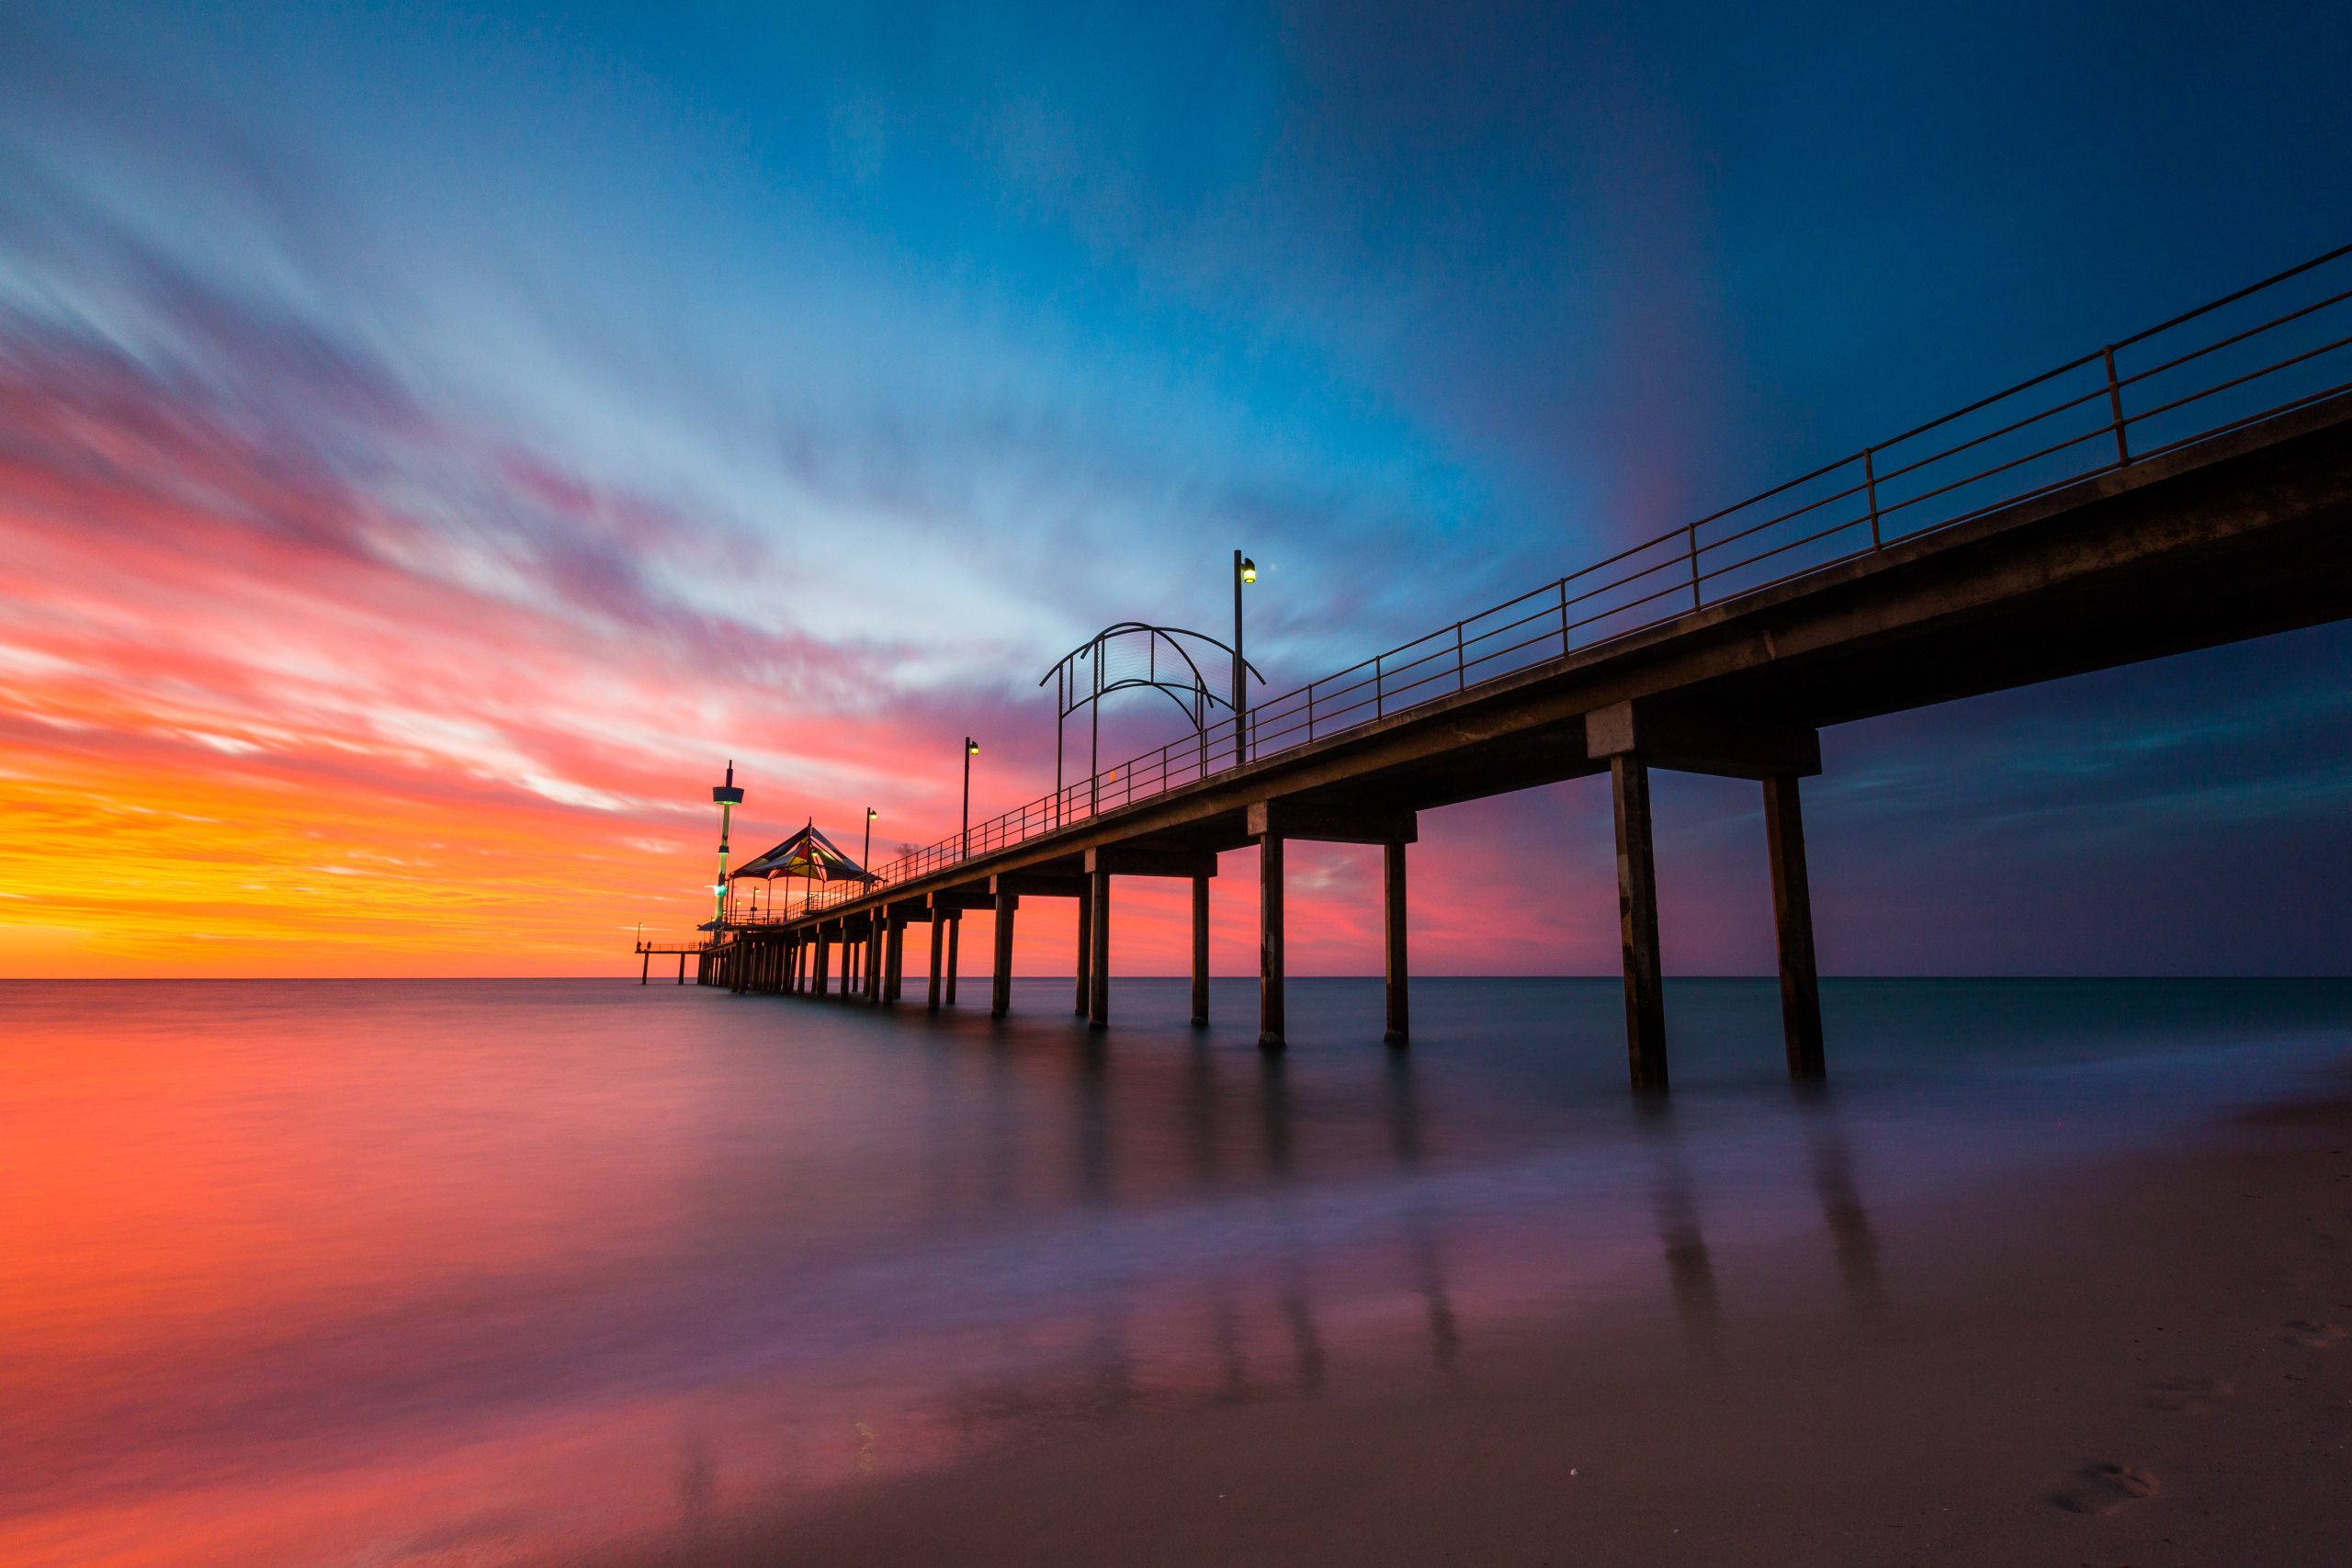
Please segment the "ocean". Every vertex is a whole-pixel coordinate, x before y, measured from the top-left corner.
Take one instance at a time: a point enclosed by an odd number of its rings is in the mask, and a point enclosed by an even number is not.
[[[1621,987],[1614,979],[1420,979],[1410,1049],[1384,1048],[1376,980],[1293,980],[1287,1052],[1256,1049],[1254,982],[1217,981],[1210,1031],[1187,1027],[1185,981],[1114,981],[1112,1029],[1090,1034],[1064,981],[1016,981],[1011,1019],[967,1004],[938,1016],[629,981],[0,982],[0,1562],[19,1565],[512,1562],[668,1543],[992,1450],[1214,1403],[1435,1393],[1612,1314],[1652,1309],[1702,1358],[1737,1358],[1743,1322],[1791,1290],[1835,1292],[1860,1318],[1898,1317],[1920,1260],[1905,1256],[1899,1216],[2038,1172],[2057,1182],[2123,1150],[2214,1133],[2232,1110],[2336,1086],[2352,1036],[2352,981],[1829,980],[1822,987],[1831,1083],[1809,1093],[1786,1082],[1771,980],[1670,980],[1671,1102],[1627,1095]]]

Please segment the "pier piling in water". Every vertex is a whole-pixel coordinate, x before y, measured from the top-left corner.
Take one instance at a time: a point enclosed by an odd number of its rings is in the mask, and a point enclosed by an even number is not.
[[[1108,968],[1111,875],[1106,869],[1095,869],[1091,872],[1089,891],[1080,898],[1081,928],[1088,939],[1086,974],[1090,1028],[1098,1029],[1107,1027],[1109,987]],[[1096,854],[1089,853],[1090,866],[1096,860]]]
[[[1270,831],[1259,834],[1261,908],[1260,1047],[1271,1051],[1284,1047],[1283,861],[1282,837]]]
[[[1093,1015],[1091,978],[1094,957],[1091,931],[1096,907],[1094,889],[1091,887],[1081,888],[1077,900],[1074,1011],[1100,1022]]]
[[[958,908],[950,910],[947,917],[947,942],[944,1004],[952,1008],[956,1003],[957,976],[959,968],[959,940],[962,909]]]
[[[1668,1087],[1647,763],[1633,754],[1619,754],[1610,760],[1621,922],[1621,942],[1631,1084],[1637,1092],[1664,1092]]]
[[[927,1011],[936,1013],[942,1006],[943,962],[946,926],[950,923],[935,908],[929,922],[930,942],[929,983],[927,996]]]
[[[1404,1045],[1409,1036],[1407,954],[1407,894],[1406,843],[1393,840],[1383,846],[1384,962],[1385,1012],[1384,1040],[1389,1045]]]
[[[1826,1077],[1815,944],[1798,779],[1793,775],[1775,775],[1762,781],[1785,1045],[1790,1077],[1802,1082]]]
[[[1208,1021],[1208,986],[1209,973],[1208,953],[1209,874],[1196,873],[1191,878],[1192,902],[1192,970],[1191,1022],[1193,1028],[1206,1028]]]
[[[990,1015],[1001,1019],[1009,1013],[1015,914],[1019,897],[1009,887],[1000,886],[995,892]]]

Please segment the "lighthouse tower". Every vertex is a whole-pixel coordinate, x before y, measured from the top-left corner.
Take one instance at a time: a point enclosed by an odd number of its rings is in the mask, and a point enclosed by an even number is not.
[[[732,764],[730,759],[727,766],[725,783],[712,789],[712,799],[721,807],[721,824],[719,842],[718,876],[714,888],[714,928],[724,923],[726,905],[729,838],[732,807],[743,801],[743,790],[732,783]]]

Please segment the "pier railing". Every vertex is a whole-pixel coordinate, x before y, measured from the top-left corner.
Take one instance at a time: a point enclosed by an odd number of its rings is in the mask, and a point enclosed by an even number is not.
[[[2186,312],[1440,629],[1289,692],[876,868],[880,886],[911,882],[1295,747],[1333,738],[1656,626],[1693,611],[1731,602],[2109,472],[2120,471],[2352,389],[2352,245],[2346,245]],[[866,896],[861,886],[815,890],[806,907],[821,908]]]

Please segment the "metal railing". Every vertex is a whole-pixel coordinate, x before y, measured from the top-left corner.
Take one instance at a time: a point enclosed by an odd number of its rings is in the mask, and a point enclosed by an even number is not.
[[[1707,606],[1723,604],[2108,473],[2117,472],[2352,389],[2352,245],[2344,246],[1613,555],[1528,592],[1252,707],[877,868],[878,886],[909,883],[1312,741],[1325,740],[1640,632]],[[806,906],[817,910],[866,897],[864,887],[818,890]]]

